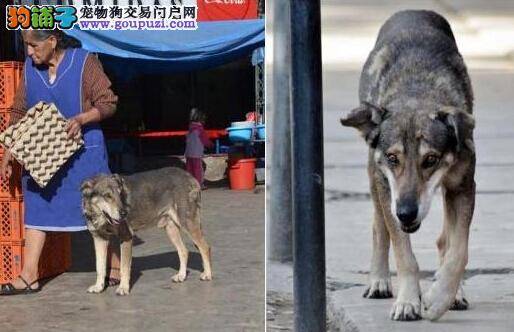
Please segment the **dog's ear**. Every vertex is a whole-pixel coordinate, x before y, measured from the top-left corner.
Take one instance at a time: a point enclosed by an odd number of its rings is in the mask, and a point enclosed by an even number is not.
[[[366,141],[371,147],[376,147],[379,132],[378,128],[380,124],[385,118],[387,114],[386,110],[382,108],[363,101],[360,106],[354,109],[346,116],[340,119],[341,125],[346,126],[353,127],[359,130]]]
[[[466,148],[474,152],[474,145],[472,135],[475,125],[475,121],[473,116],[465,111],[461,111],[453,107],[442,107],[437,113],[437,120],[441,121],[448,127],[451,137],[452,142],[450,143],[457,153]]]
[[[125,184],[125,183],[122,177],[118,174],[113,174],[112,176],[115,181],[119,184],[120,188],[124,188]]]
[[[82,182],[80,189],[81,192],[83,196],[90,196],[92,193],[95,181],[95,180],[96,179],[92,178]]]
[[[113,179],[118,183],[120,191],[120,196],[122,201],[128,206],[129,196],[129,191],[126,185],[125,181],[122,176],[121,176],[117,174],[113,174]]]

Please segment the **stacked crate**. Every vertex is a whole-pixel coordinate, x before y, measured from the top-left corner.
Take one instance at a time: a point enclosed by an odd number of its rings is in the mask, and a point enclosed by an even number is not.
[[[23,206],[21,186],[21,167],[16,162],[13,166],[13,176],[7,181],[0,179],[0,257],[1,261],[0,272],[0,283],[4,283],[12,280],[17,277],[21,270],[23,261],[23,240],[24,236],[23,231]],[[0,132],[3,132],[8,126],[11,117],[16,115],[11,108],[14,100],[15,93],[20,81],[23,67],[22,63],[16,62],[4,62],[0,64]],[[0,160],[3,160],[4,151],[3,146],[0,150]]]
[[[23,199],[21,187],[21,181],[22,167],[17,163],[13,163],[12,167],[13,171],[11,178],[7,181],[0,179],[0,283],[5,283],[11,281],[17,277],[21,271],[23,263],[24,235],[23,212]],[[71,241],[68,233],[49,233],[39,263],[39,279],[57,275],[67,270],[71,264]],[[11,117],[21,117],[12,109],[15,93],[21,80],[23,71],[23,62],[0,62],[0,132],[4,131],[8,126]],[[0,162],[3,158],[5,150],[0,145]]]

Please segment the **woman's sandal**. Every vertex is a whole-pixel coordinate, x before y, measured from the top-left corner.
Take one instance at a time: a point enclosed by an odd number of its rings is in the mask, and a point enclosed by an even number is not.
[[[41,289],[40,285],[36,288],[32,288],[32,285],[39,281],[37,280],[29,284],[23,277],[19,276],[19,279],[25,283],[26,287],[21,289],[15,288],[15,287],[12,283],[2,284],[0,287],[0,295],[16,295],[33,294],[39,292]]]

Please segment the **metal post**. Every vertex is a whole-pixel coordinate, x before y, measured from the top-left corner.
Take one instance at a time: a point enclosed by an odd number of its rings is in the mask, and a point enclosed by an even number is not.
[[[291,48],[292,52],[291,71],[292,136],[293,190],[293,222],[294,296],[295,332],[326,332],[325,248],[324,219],[323,131],[322,110],[322,77],[321,52],[320,0],[291,0]]]
[[[264,95],[265,91],[264,86],[264,63],[259,63],[254,66],[255,78],[255,111],[260,117],[261,123],[265,123],[265,104]],[[255,120],[257,124],[257,115]]]
[[[267,136],[267,144],[268,150],[266,154],[269,177],[267,195],[267,208],[269,212],[267,228],[268,260],[287,262],[292,262],[292,207],[291,174],[291,147],[290,124],[290,94],[289,90],[290,72],[290,32],[289,25],[290,13],[289,0],[277,0],[272,2],[272,20],[267,20],[274,26],[269,30],[270,26],[266,26],[267,32],[271,30],[273,47],[272,66],[268,66],[271,70],[266,73],[271,75],[271,80],[266,80],[271,86],[266,86],[266,91],[271,92],[271,97],[268,93],[266,102],[270,105],[267,118],[267,125],[271,130],[271,134]]]

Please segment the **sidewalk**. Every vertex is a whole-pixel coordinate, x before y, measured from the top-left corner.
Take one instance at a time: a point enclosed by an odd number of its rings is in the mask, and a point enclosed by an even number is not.
[[[514,57],[514,2],[496,0],[485,3],[477,0],[399,0],[393,1],[361,0],[322,0],[323,57],[324,63],[323,81],[324,97],[326,231],[327,293],[330,303],[329,318],[338,322],[341,331],[450,331],[455,332],[488,331],[514,331],[514,223],[514,159],[512,144],[514,140]],[[356,131],[339,126],[339,117],[358,105],[358,85],[361,68],[375,41],[379,28],[388,17],[399,9],[435,9],[449,20],[470,72],[475,95],[475,112],[476,122],[475,139],[478,156],[476,178],[477,185],[476,208],[471,230],[469,259],[464,290],[471,305],[468,312],[448,312],[437,322],[394,322],[389,319],[389,311],[393,300],[369,300],[361,298],[367,281],[371,254],[371,228],[372,204],[369,198],[368,180],[366,171],[367,151],[365,144]],[[268,265],[268,288],[274,293],[269,308],[268,331],[292,330],[292,272],[290,266],[275,263]],[[442,226],[442,204],[440,195],[435,198],[429,215],[418,232],[411,237],[414,249],[423,277],[422,288],[426,290],[438,265],[435,242]],[[395,271],[394,259],[391,253],[390,266]]]
[[[188,278],[183,284],[171,284],[171,277],[178,269],[178,256],[164,232],[156,227],[136,233],[143,243],[134,246],[134,252],[131,294],[125,297],[116,296],[114,287],[99,295],[86,294],[86,290],[95,280],[94,255],[90,235],[85,232],[74,235],[74,263],[71,271],[49,281],[40,293],[33,295],[6,297],[0,297],[0,332],[27,331],[71,331],[75,332],[90,331],[181,331],[185,332],[206,331],[262,331],[264,327],[264,188],[258,187],[255,193],[250,191],[237,192],[222,188],[212,188],[202,192],[203,206],[202,223],[206,238],[211,246],[214,278],[212,282],[199,281],[199,276],[202,268],[200,255],[186,235],[184,239],[189,250]]]

